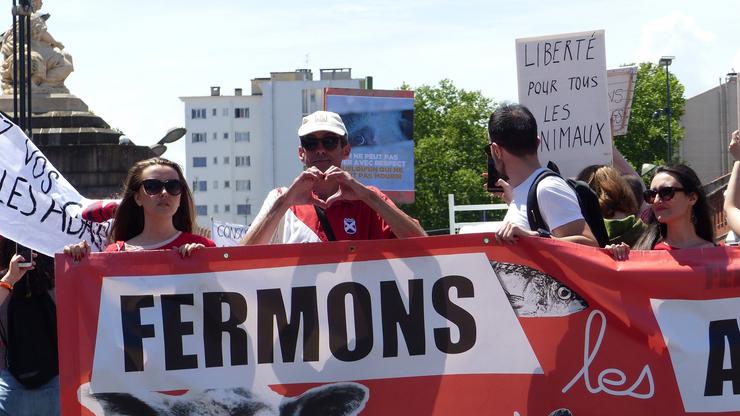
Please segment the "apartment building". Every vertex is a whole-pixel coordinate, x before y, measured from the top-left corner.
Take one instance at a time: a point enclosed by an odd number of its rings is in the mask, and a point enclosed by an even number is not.
[[[220,87],[211,87],[210,95],[202,96],[179,97],[184,102],[185,123],[188,133],[186,145],[186,176],[194,192],[197,220],[200,225],[210,224],[210,218],[241,224],[250,224],[268,192],[278,186],[289,186],[302,169],[297,156],[298,140],[296,132],[303,116],[323,107],[323,89],[328,87],[345,88],[371,88],[372,78],[352,79],[350,68],[320,69],[320,79],[314,81],[312,70],[302,69],[291,72],[272,72],[269,78],[256,78],[251,80],[251,95],[243,95],[241,88],[236,88],[233,95],[223,95]]]

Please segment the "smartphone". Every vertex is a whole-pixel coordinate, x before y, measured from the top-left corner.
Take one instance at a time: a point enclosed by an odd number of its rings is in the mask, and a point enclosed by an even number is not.
[[[492,193],[497,192],[503,192],[503,188],[501,186],[497,186],[496,182],[501,178],[496,168],[495,160],[489,157],[487,160],[487,191]]]
[[[33,251],[29,248],[17,243],[16,244],[16,253],[24,258],[24,261],[18,264],[21,267],[31,267],[33,260]]]

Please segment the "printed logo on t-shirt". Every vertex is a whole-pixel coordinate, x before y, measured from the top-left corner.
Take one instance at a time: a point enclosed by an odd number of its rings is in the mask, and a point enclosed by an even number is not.
[[[344,231],[348,234],[352,235],[356,234],[357,230],[357,227],[356,222],[354,218],[344,218]]]

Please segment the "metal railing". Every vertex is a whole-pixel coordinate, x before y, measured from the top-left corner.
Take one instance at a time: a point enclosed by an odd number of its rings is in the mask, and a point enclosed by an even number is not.
[[[454,194],[448,194],[449,220],[450,225],[449,230],[450,234],[457,234],[462,227],[496,223],[500,223],[497,221],[488,221],[466,222],[457,222],[456,217],[456,213],[460,212],[481,211],[504,211],[508,210],[508,204],[487,204],[465,205],[455,205],[455,199]]]

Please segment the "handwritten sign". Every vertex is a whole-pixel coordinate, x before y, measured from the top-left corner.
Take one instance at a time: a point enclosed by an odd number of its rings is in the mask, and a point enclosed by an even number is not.
[[[95,201],[82,197],[20,129],[10,121],[0,115],[0,219],[0,235],[22,244],[46,255],[61,251],[64,245],[87,240],[95,252],[105,247],[111,222],[94,222],[84,216],[85,208],[100,202],[102,208],[109,205],[106,201]]]
[[[221,220],[212,219],[212,229],[211,236],[217,247],[224,247],[239,246],[242,239],[245,237],[248,227],[241,224],[236,224],[220,221]]]
[[[613,128],[613,136],[626,135],[631,111],[632,100],[634,93],[637,71],[638,67],[624,67],[607,70],[608,86],[609,108],[611,121]]]
[[[612,164],[612,138],[610,130],[605,57],[605,45],[604,30],[590,32],[563,34],[543,37],[516,39],[519,101],[530,109],[537,121],[540,140],[539,156],[543,165],[550,161],[555,162],[565,176],[573,177],[584,167],[594,164]]]

